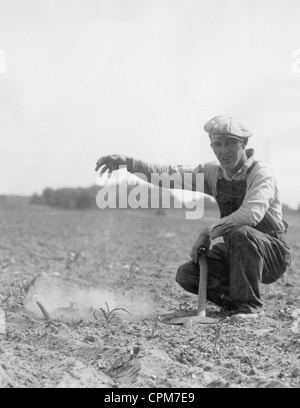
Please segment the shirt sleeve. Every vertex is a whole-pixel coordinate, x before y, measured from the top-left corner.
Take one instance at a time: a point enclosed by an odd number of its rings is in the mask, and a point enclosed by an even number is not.
[[[228,216],[224,217],[209,227],[210,237],[214,239],[224,234],[234,227],[246,225],[253,227],[257,225],[264,217],[275,197],[276,185],[276,180],[274,174],[270,168],[259,168],[259,170],[253,174],[249,174],[248,184],[246,194],[242,204],[239,209]]]
[[[131,165],[128,170],[135,175],[143,180],[155,185],[167,188],[183,189],[191,191],[204,192],[206,193],[207,185],[205,181],[205,165],[198,164],[200,165],[194,167],[186,165],[162,165],[148,162],[141,160],[132,159]]]

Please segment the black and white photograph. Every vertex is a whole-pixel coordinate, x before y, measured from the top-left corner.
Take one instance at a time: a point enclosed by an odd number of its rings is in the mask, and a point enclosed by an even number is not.
[[[181,403],[200,404],[199,388],[300,388],[300,159],[300,0],[0,0],[0,389],[100,388],[99,403],[143,404],[148,403]]]

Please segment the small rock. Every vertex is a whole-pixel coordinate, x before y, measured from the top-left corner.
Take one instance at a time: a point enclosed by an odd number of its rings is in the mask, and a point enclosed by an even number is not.
[[[96,338],[92,336],[87,335],[84,340],[84,341],[91,342],[95,342],[96,340]]]
[[[248,375],[256,375],[257,373],[257,371],[253,368],[251,368],[248,373]]]
[[[263,335],[267,334],[273,330],[271,329],[257,329],[259,330],[255,330],[254,333],[259,336],[263,336]]]
[[[299,309],[294,309],[291,314],[292,317],[294,318],[298,318],[300,315],[300,309],[298,308]]]
[[[266,384],[264,388],[290,388],[289,386],[281,382],[276,380],[274,380],[270,381],[270,382]]]
[[[4,311],[0,309],[0,334],[5,334],[6,332],[6,320],[5,313]]]
[[[299,332],[300,318],[298,318],[292,323],[291,328],[292,332],[296,334],[300,333]]]
[[[208,371],[212,369],[213,368],[213,364],[209,363],[207,363],[203,366],[203,370],[206,371]]]
[[[140,351],[140,347],[138,346],[133,346],[133,351],[132,349],[133,355],[137,356]]]
[[[291,373],[292,377],[295,378],[299,377],[300,375],[300,368],[297,367],[293,369]]]
[[[211,382],[207,385],[209,389],[210,388],[224,388],[228,387],[228,383],[223,379],[221,378],[217,379],[216,379]]]
[[[193,322],[192,319],[188,319],[183,325],[183,327],[191,328],[193,326]]]

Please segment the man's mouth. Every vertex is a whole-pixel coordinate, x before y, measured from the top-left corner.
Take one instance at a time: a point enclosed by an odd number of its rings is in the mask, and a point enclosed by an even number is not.
[[[226,163],[231,161],[231,157],[226,157],[221,159],[222,161],[222,162]]]

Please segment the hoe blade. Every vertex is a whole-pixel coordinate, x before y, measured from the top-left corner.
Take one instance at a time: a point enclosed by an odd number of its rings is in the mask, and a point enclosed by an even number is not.
[[[219,320],[219,319],[212,318],[204,316],[188,316],[186,317],[176,318],[171,320],[170,323],[171,324],[175,324],[182,325],[186,323],[190,322],[193,324],[217,324]]]

